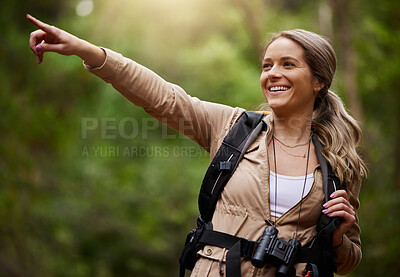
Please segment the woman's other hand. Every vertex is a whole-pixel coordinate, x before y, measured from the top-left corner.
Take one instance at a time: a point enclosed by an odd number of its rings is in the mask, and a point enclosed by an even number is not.
[[[31,33],[29,43],[31,49],[38,58],[38,65],[43,61],[43,56],[45,52],[55,52],[64,55],[76,55],[83,59],[88,66],[96,67],[101,66],[105,59],[105,54],[102,49],[87,42],[69,33],[54,26],[51,26],[39,20],[28,14],[26,18],[39,29]]]
[[[356,215],[354,207],[349,203],[347,192],[344,190],[336,190],[331,196],[332,199],[323,205],[324,208],[323,213],[327,214],[330,217],[340,217],[344,219],[339,226],[338,225],[334,232],[333,235],[332,247],[336,247],[340,246],[342,242],[343,236],[353,225],[356,221]]]

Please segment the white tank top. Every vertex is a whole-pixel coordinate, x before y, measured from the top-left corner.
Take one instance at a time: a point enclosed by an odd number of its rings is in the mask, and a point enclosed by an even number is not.
[[[270,170],[270,204],[271,216],[279,217],[296,205],[301,199],[304,183],[305,176],[288,176],[276,174]],[[312,186],[314,179],[313,172],[312,174],[307,175],[305,188],[304,191],[304,197],[308,194]],[[275,180],[276,182],[275,176],[277,176],[277,186],[275,186]],[[275,187],[277,188],[277,194],[275,195]],[[276,202],[275,196],[277,198]]]

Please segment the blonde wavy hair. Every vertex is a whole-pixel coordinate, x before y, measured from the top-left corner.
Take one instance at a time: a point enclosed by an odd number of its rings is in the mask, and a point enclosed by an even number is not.
[[[368,169],[356,150],[361,140],[362,136],[361,128],[357,122],[346,110],[340,98],[333,92],[329,90],[333,80],[336,68],[336,56],[334,51],[328,40],[317,34],[307,31],[299,29],[283,31],[272,36],[265,48],[264,53],[272,42],[281,37],[289,38],[303,48],[304,52],[304,58],[310,69],[312,76],[325,85],[319,92],[315,101],[312,121],[312,125],[319,139],[324,146],[324,155],[332,167],[334,173],[341,181],[345,181],[347,185],[351,185],[360,184],[362,178],[366,177],[368,173]]]

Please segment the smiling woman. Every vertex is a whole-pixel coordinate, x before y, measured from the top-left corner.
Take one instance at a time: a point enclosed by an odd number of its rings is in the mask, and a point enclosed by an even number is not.
[[[263,94],[275,114],[280,117],[297,117],[311,118],[313,105],[316,97],[318,93],[324,85],[319,83],[311,74],[311,72],[304,58],[304,51],[298,44],[291,40],[286,38],[279,38],[269,45],[265,53],[262,67],[263,69],[260,80]]]
[[[319,35],[303,30],[292,30],[279,33],[266,46],[260,79],[261,89],[272,110],[260,125],[264,126],[244,155],[235,172],[229,180],[218,200],[212,220],[201,226],[210,232],[200,232],[200,241],[204,242],[198,250],[192,276],[217,276],[226,272],[227,276],[273,276],[281,265],[287,266],[288,272],[287,277],[320,272],[320,276],[333,276],[333,272],[345,274],[353,270],[361,260],[360,235],[357,213],[359,205],[358,197],[362,178],[367,174],[367,169],[355,149],[362,133],[356,122],[347,114],[340,99],[329,90],[336,67],[335,53],[329,43]],[[132,103],[141,107],[150,115],[189,137],[209,152],[212,160],[222,144],[229,144],[223,140],[237,120],[244,114],[245,109],[203,101],[189,95],[179,86],[166,81],[147,68],[111,50],[93,45],[58,28],[42,22],[28,15],[28,20],[40,29],[31,33],[29,45],[41,64],[44,52],[55,52],[65,55],[76,55],[83,59],[86,69],[111,85]],[[277,261],[275,256],[261,265],[253,266],[248,251],[244,251],[239,244],[238,265],[232,269],[231,257],[235,246],[219,245],[219,236],[228,237],[255,247],[258,239],[263,236],[260,245],[266,242],[265,232],[272,229],[279,234],[278,242],[288,246],[294,240],[303,253],[313,250],[313,258],[300,256],[295,265],[283,258]],[[326,165],[325,156],[338,182],[347,184],[345,188],[336,190],[328,198],[324,195]],[[341,217],[322,242],[318,234],[319,218],[327,219]],[[211,233],[218,237],[203,237]],[[229,169],[220,167],[221,172]],[[240,131],[234,137],[241,137]],[[304,262],[310,263],[306,269]],[[314,244],[319,247],[310,249]],[[272,253],[263,253],[268,257]],[[240,255],[246,257],[240,261]]]

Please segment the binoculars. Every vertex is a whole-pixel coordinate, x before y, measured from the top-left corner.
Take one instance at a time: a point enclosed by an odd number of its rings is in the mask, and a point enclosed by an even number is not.
[[[260,241],[255,249],[252,259],[252,264],[256,267],[261,268],[265,266],[265,264],[271,264],[277,268],[276,271],[275,276],[279,277],[283,277],[290,276],[289,274],[295,276],[295,274],[292,274],[294,270],[293,265],[297,254],[301,246],[300,242],[296,239],[291,239],[287,242],[277,236],[279,231],[273,226],[268,226],[265,230],[262,236]]]

